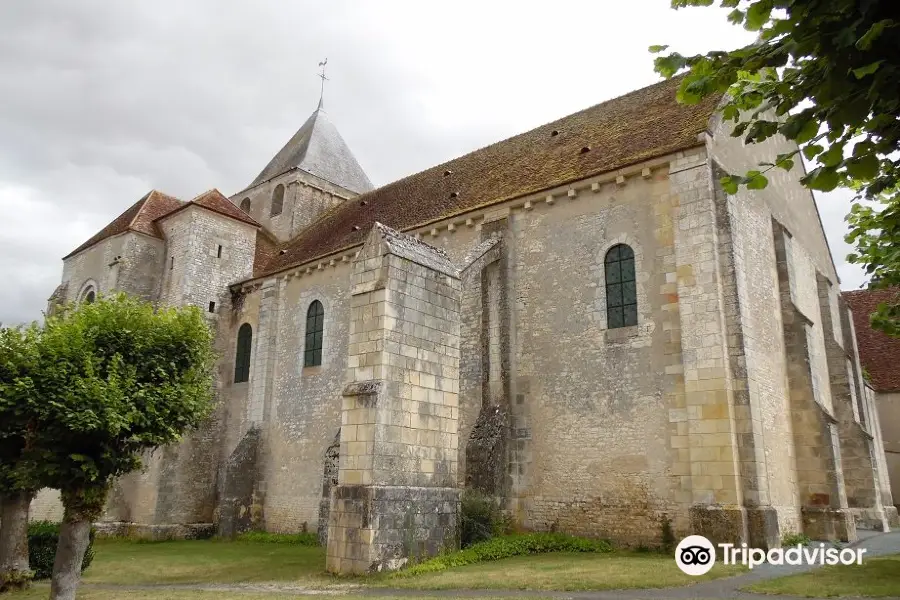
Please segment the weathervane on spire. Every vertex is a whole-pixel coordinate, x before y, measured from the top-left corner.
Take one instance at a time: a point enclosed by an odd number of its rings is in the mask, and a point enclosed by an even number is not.
[[[327,63],[327,58],[318,64],[321,69],[321,73],[318,74],[322,81],[321,82],[320,99],[319,104],[319,109],[323,108],[324,85],[326,80],[328,80],[325,74],[325,71]]]

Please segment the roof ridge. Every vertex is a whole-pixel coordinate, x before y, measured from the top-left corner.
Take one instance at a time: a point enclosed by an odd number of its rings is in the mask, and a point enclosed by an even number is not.
[[[216,187],[208,189],[207,190],[198,194],[193,198],[189,201],[193,201],[197,199],[207,195],[213,192],[217,192],[218,193],[224,197],[224,196]]]
[[[279,253],[259,276],[268,275],[360,243],[363,234],[375,220],[403,231],[501,202],[612,171],[653,158],[701,145],[696,134],[707,129],[720,99],[717,94],[694,105],[680,105],[676,99],[676,89],[682,78],[673,77],[604,101],[411,174],[341,203],[325,211],[313,222],[281,245]]]
[[[128,223],[125,228],[127,230],[133,230],[135,221],[144,209],[147,203],[155,190],[156,189],[152,189],[140,199],[137,201],[140,205],[136,211],[134,215]]]
[[[619,96],[613,97],[566,116],[549,121],[527,130],[456,156],[445,161],[410,174],[377,187],[338,204],[332,206],[322,212],[306,227],[300,230],[293,236],[287,240],[279,243],[279,248],[286,246],[299,237],[305,232],[321,221],[327,218],[332,214],[343,209],[349,200],[368,200],[368,196],[374,195],[378,192],[390,186],[398,184],[427,172],[434,170],[482,151],[504,143],[542,128],[598,108],[608,103],[625,98],[684,76],[677,76],[670,79],[665,79]]]

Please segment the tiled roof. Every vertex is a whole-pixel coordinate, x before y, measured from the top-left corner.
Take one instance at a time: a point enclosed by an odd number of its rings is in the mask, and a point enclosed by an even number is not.
[[[174,210],[164,215],[160,215],[159,219],[169,216],[192,205],[196,205],[254,226],[259,228],[260,224],[254,220],[245,212],[233,204],[216,189],[212,189],[199,195],[190,201],[183,204]]]
[[[880,303],[900,299],[900,288],[850,291],[841,293],[852,311],[861,362],[871,377],[870,385],[878,392],[900,392],[900,340],[873,329],[870,324],[870,317]]]
[[[155,190],[151,191],[96,234],[64,258],[64,260],[103,240],[127,231],[135,231],[159,238],[163,237],[155,222],[192,205],[196,205],[257,227],[261,226],[248,215],[234,205],[217,190],[213,189],[201,194],[189,202],[184,202]]]
[[[263,227],[258,230],[256,238],[256,243],[254,259],[254,265],[253,276],[255,277],[262,274],[262,269],[274,259],[278,251],[278,242],[276,237]]]
[[[699,145],[697,135],[706,130],[720,97],[713,96],[694,106],[679,105],[674,97],[681,78],[674,78],[627,94],[405,178],[349,200],[326,213],[298,236],[284,245],[271,263],[258,271],[265,274],[273,273],[362,242],[376,221],[401,231],[483,206],[515,198],[620,168],[658,156]]]
[[[96,234],[63,258],[64,260],[103,240],[128,231],[137,231],[160,239],[161,235],[154,223],[157,218],[181,207],[184,202],[156,190],[152,190],[130,207]]]
[[[360,193],[370,191],[373,187],[370,181],[336,128],[327,118],[321,106],[317,109],[255,179],[250,187],[254,186],[269,180],[294,168],[300,169],[353,192]]]

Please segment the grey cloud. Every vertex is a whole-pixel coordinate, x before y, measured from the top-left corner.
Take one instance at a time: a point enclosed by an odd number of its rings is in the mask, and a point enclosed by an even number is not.
[[[373,182],[379,185],[656,80],[646,46],[670,42],[687,51],[740,44],[744,33],[728,28],[722,16],[706,11],[672,11],[656,0],[623,3],[560,1],[549,4],[524,0],[486,3],[473,0],[439,3],[408,0],[356,1],[117,0],[31,0],[0,3],[0,212],[0,272],[5,282],[0,298],[0,322],[36,319],[62,273],[59,259],[153,187],[185,199],[215,186],[228,195],[246,186],[315,108],[320,93],[315,64],[327,55],[329,63],[325,108]],[[822,212],[832,238],[841,234],[841,213]]]

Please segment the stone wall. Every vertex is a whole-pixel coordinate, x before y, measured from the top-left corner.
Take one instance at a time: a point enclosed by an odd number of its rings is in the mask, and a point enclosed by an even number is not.
[[[874,394],[875,403],[877,407],[877,418],[881,426],[886,469],[894,506],[900,507],[900,392],[891,393],[883,392]]]
[[[63,517],[63,509],[59,491],[54,489],[44,488],[37,493],[30,506],[29,518],[32,520],[46,520],[56,522],[60,522]]]
[[[227,291],[229,285],[249,276],[252,272],[256,241],[255,227],[196,206],[190,206],[158,221],[166,239],[166,255],[160,299],[162,305],[194,305],[209,313],[214,320],[221,313],[230,311],[230,295]],[[215,303],[213,310],[209,311],[210,301]]]
[[[251,423],[257,423],[263,430],[258,467],[258,505],[261,513],[260,525],[273,532],[292,532],[323,527],[322,514],[323,470],[326,454],[340,428],[340,403],[336,400],[345,381],[349,317],[348,283],[350,278],[349,261],[324,262],[288,276],[273,278],[242,297],[240,307],[235,309],[226,333],[219,322],[225,357],[223,372],[232,373],[237,330],[245,321],[253,325],[254,343],[249,383],[233,384],[227,379],[220,394],[228,398],[228,414],[224,434],[222,461],[226,461]],[[313,299],[322,302],[325,312],[322,366],[303,368],[303,353],[307,310]],[[457,261],[462,262],[481,235],[475,227],[465,227],[439,236],[428,236],[429,243],[443,248]],[[466,440],[480,409],[481,378],[466,378],[460,397],[467,407],[460,407],[460,438]],[[481,365],[481,353],[469,353],[460,360],[471,370]],[[481,295],[469,305],[480,314]],[[459,460],[463,460],[466,451],[461,443]],[[473,335],[479,335],[480,321]]]
[[[512,429],[514,456],[512,509],[521,526],[541,530],[553,529],[630,543],[659,544],[664,520],[671,517],[680,531],[687,528],[686,498],[678,498],[682,478],[690,474],[688,463],[675,464],[688,448],[678,444],[688,429],[683,407],[678,406],[683,387],[675,282],[673,199],[667,167],[581,190],[569,196],[566,192],[509,215],[503,250],[509,265],[510,319],[505,336],[510,337]],[[609,330],[606,320],[604,257],[609,249],[620,242],[629,245],[635,254],[638,309],[638,326]]]
[[[826,325],[835,307],[820,303],[819,280],[838,281],[822,228],[809,225],[820,221],[812,195],[798,183],[803,169],[799,163],[792,171],[774,170],[766,190],[742,190],[726,199],[733,265],[726,265],[737,283],[733,300],[726,292],[726,314],[734,302],[739,318],[732,317],[728,340],[733,365],[743,501],[748,510],[760,510],[766,543],[776,542],[785,533],[802,529],[801,507],[839,510],[847,506],[841,496],[840,443],[834,437],[831,385],[826,346],[836,336]],[[755,168],[757,163],[794,148],[789,142],[777,136],[763,144],[747,146],[729,135],[729,125],[713,119],[708,145],[715,168],[714,177]],[[847,531],[846,516],[838,512],[831,534],[846,537],[856,535]],[[776,263],[777,247],[782,248],[782,263]]]
[[[864,391],[870,412],[872,424],[872,430],[874,437],[874,450],[879,487],[882,505],[885,507],[890,525],[894,527],[900,524],[892,521],[894,512],[897,508],[892,486],[899,474],[894,470],[890,470],[895,467],[893,461],[897,453],[889,453],[886,449],[885,433],[882,427],[882,420],[878,402],[878,396],[870,386],[866,385]]]
[[[266,336],[264,319],[268,319],[269,342],[274,342],[267,350],[271,387],[262,413],[267,435],[265,454],[260,471],[264,501],[266,527],[271,531],[285,532],[316,529],[321,502],[323,467],[326,453],[340,427],[340,402],[336,397],[344,383],[349,319],[348,285],[351,271],[344,263],[332,267],[314,270],[300,277],[282,278],[271,288],[262,288],[263,294],[270,293],[270,298],[262,298],[260,340]],[[304,367],[304,352],[307,310],[315,299],[322,303],[324,310],[323,352],[321,366]],[[257,410],[260,401],[254,403],[252,410]],[[265,360],[261,350],[258,360]]]
[[[97,293],[108,293],[114,290],[122,291],[151,300],[157,299],[165,245],[162,240],[133,232],[126,232],[102,241],[63,261],[63,270],[62,281],[68,283],[65,301],[73,302],[82,298],[87,286],[93,287]]]

